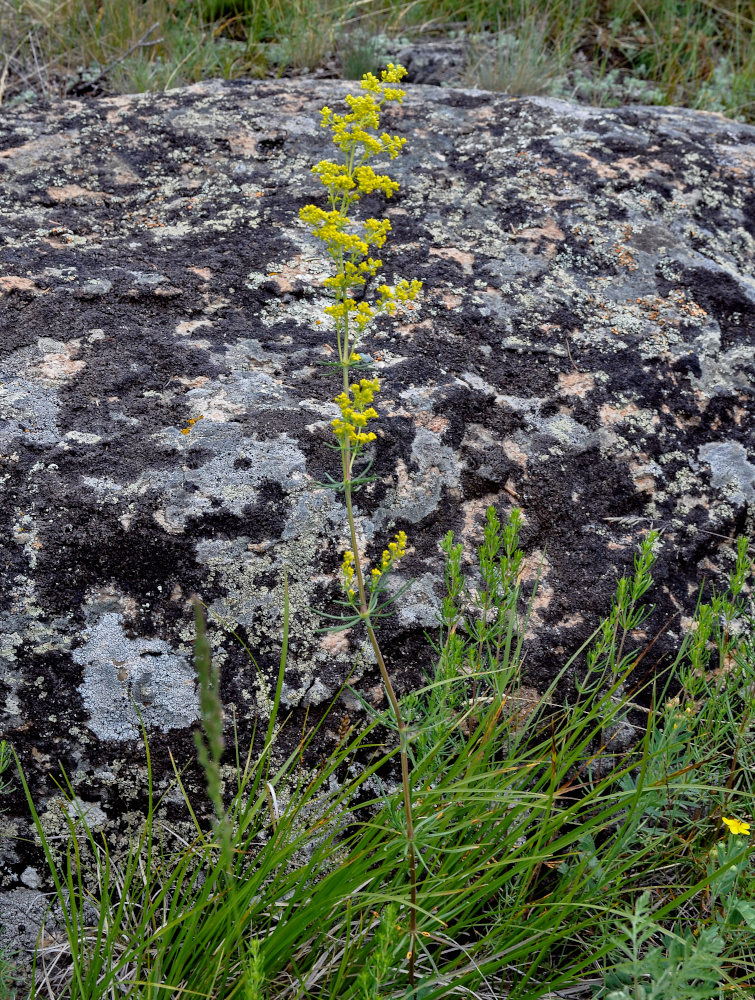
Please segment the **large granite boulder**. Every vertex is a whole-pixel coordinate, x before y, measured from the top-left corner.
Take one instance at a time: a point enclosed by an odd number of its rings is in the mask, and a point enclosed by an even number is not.
[[[0,124],[0,481],[3,490],[0,610],[0,726],[17,749],[50,830],[61,824],[52,778],[63,764],[82,803],[112,833],[138,812],[146,783],[136,703],[150,731],[159,788],[170,778],[169,748],[180,763],[191,759],[197,711],[189,598],[195,592],[227,627],[212,630],[224,701],[235,709],[243,740],[267,709],[262,683],[278,664],[284,567],[292,596],[292,641],[283,705],[318,718],[345,680],[380,704],[379,677],[360,636],[324,636],[318,614],[337,594],[335,573],[346,542],[342,501],[315,484],[337,470],[328,443],[337,386],[322,373],[333,352],[322,314],[326,261],[296,214],[323,192],[308,168],[331,152],[317,112],[324,103],[336,107],[353,83],[299,80],[202,84],[182,91],[60,104],[5,113]],[[372,556],[401,528],[412,547],[396,580],[415,580],[383,634],[399,691],[421,682],[431,660],[426,631],[433,631],[443,571],[438,542],[449,528],[474,551],[487,504],[522,507],[529,579],[541,572],[526,661],[529,682],[540,689],[593,629],[645,529],[663,530],[656,576],[653,664],[678,641],[704,576],[720,579],[730,568],[733,535],[751,529],[755,486],[755,282],[755,129],[715,115],[660,108],[591,109],[548,99],[514,99],[483,92],[411,86],[402,108],[392,107],[383,124],[409,141],[391,170],[402,186],[395,198],[365,203],[366,212],[390,218],[393,231],[383,253],[386,277],[421,278],[425,293],[413,314],[377,323],[365,346],[382,381],[375,484],[358,494],[361,541]],[[27,843],[3,840],[6,931],[21,940],[39,907],[40,858]],[[5,833],[26,832],[20,795],[10,802]],[[228,629],[236,630],[256,656],[256,667]],[[355,697],[346,691],[340,711],[354,711]]]

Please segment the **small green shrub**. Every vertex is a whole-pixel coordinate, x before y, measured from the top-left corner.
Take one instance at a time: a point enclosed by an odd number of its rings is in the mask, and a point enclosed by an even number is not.
[[[536,95],[549,92],[552,82],[560,70],[559,61],[551,45],[544,21],[533,18],[529,18],[517,26],[516,32],[499,31],[492,39],[476,40],[470,43],[467,57],[466,84],[485,90],[516,95]]]
[[[376,74],[384,62],[383,52],[387,38],[368,25],[361,24],[353,28],[343,28],[339,34],[337,46],[343,78],[347,80],[359,80],[368,73]]]

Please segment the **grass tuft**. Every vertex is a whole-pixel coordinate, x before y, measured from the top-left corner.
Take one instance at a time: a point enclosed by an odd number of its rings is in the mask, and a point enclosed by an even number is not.
[[[109,0],[0,0],[0,103],[70,95],[135,92],[181,86],[212,77],[235,78],[339,66],[345,78],[357,78],[382,64],[385,39],[412,40],[446,35],[468,39],[468,81],[473,85],[515,93],[549,93],[601,105],[628,103],[674,104],[723,113],[750,122],[755,121],[755,0],[582,0],[511,0],[503,5],[495,0],[197,0]]]
[[[443,541],[447,588],[435,639],[435,666],[424,688],[403,697],[400,708],[409,725],[418,877],[416,988],[407,985],[410,885],[395,716],[388,711],[345,733],[315,769],[303,765],[316,733],[276,766],[284,651],[265,739],[255,738],[213,818],[203,821],[176,768],[176,782],[195,832],[190,842],[159,823],[150,780],[148,814],[125,857],[112,857],[106,842],[68,808],[68,843],[57,856],[47,839],[22,775],[29,806],[49,863],[67,930],[66,943],[38,955],[32,997],[60,1000],[186,996],[384,1000],[393,997],[505,997],[518,1000],[552,997],[560,990],[607,1000],[697,1000],[747,996],[755,967],[755,881],[749,825],[754,809],[752,729],[755,706],[755,623],[747,595],[753,568],[746,541],[740,539],[728,589],[700,601],[667,680],[639,681],[645,648],[639,640],[652,616],[646,603],[660,539],[652,532],[641,542],[632,573],[620,579],[612,608],[588,644],[569,660],[542,698],[530,698],[522,684],[529,607],[521,592],[520,514],[515,510],[504,523],[490,509],[476,566],[464,574],[463,552],[450,533]],[[217,704],[206,694],[202,700],[206,746],[218,748]],[[198,614],[197,669],[216,686]],[[209,798],[217,778],[205,764]]]

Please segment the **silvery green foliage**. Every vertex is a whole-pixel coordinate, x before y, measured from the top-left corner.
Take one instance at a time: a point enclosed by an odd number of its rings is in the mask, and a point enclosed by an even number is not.
[[[624,957],[614,967],[606,982],[609,992],[600,994],[607,1000],[712,1000],[719,995],[723,975],[722,956],[724,941],[716,927],[704,928],[697,937],[690,933],[662,931],[653,918],[649,892],[644,892],[628,917],[628,926],[619,930],[617,952]]]

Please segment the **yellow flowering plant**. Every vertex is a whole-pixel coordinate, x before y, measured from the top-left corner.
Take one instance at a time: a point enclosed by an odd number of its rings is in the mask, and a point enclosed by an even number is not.
[[[371,254],[383,246],[391,227],[389,221],[371,218],[358,222],[349,213],[363,195],[380,191],[390,198],[398,189],[398,184],[385,174],[377,174],[367,161],[381,154],[396,158],[407,140],[379,131],[382,105],[392,101],[401,102],[406,93],[396,86],[406,74],[405,68],[390,63],[379,79],[371,73],[365,74],[361,82],[362,95],[346,95],[349,114],[339,114],[325,106],[321,111],[321,126],[331,130],[333,143],[342,154],[341,161],[322,160],[311,169],[328,191],[328,211],[310,203],[300,210],[300,219],[309,226],[313,235],[323,242],[335,272],[323,281],[335,301],[324,308],[335,328],[338,359],[333,365],[341,371],[342,389],[334,399],[341,413],[331,423],[342,462],[342,479],[320,484],[344,493],[350,532],[350,548],[343,558],[342,574],[348,614],[330,617],[338,622],[334,630],[346,629],[364,620],[371,632],[371,623],[398,597],[384,598],[384,580],[406,550],[406,536],[402,531],[383,554],[380,565],[368,573],[363,572],[357,547],[352,500],[354,492],[373,478],[368,475],[371,463],[356,473],[356,464],[377,437],[370,423],[380,417],[373,404],[381,386],[377,378],[351,379],[351,369],[368,367],[356,349],[370,324],[380,313],[394,314],[400,307],[409,306],[417,297],[423,284],[416,279],[399,281],[395,286],[379,283],[375,302],[369,302],[363,294],[367,282],[378,274],[383,261]]]
[[[387,577],[406,552],[407,536],[400,530],[382,553],[379,564],[370,570],[363,566],[358,548],[352,494],[374,478],[369,476],[371,461],[359,472],[354,467],[377,437],[370,423],[380,418],[373,404],[381,386],[378,378],[352,378],[351,370],[369,367],[357,349],[368,327],[379,314],[394,315],[399,308],[410,307],[423,286],[417,279],[398,281],[394,287],[383,282],[377,285],[377,297],[370,303],[365,294],[367,283],[379,275],[383,260],[374,255],[382,248],[391,229],[389,221],[370,218],[360,222],[350,217],[351,210],[363,196],[379,192],[390,198],[399,187],[388,175],[376,173],[368,163],[373,157],[384,154],[395,160],[407,140],[380,131],[380,113],[385,102],[401,102],[406,93],[396,86],[406,74],[405,68],[390,63],[379,79],[369,72],[361,80],[361,94],[345,96],[349,112],[341,115],[324,106],[321,112],[321,126],[330,129],[333,143],[342,155],[338,161],[322,160],[311,169],[327,190],[328,210],[309,203],[300,210],[299,217],[324,245],[334,271],[323,283],[335,300],[324,309],[335,329],[338,360],[331,366],[340,370],[342,386],[334,400],[341,413],[331,424],[341,458],[341,479],[321,484],[344,494],[350,540],[341,564],[345,614],[325,616],[337,623],[327,631],[340,631],[363,623],[377,662],[399,734],[410,883],[410,947],[408,955],[409,986],[414,988],[417,904],[415,845],[408,749],[409,733],[375,633],[374,624],[405,589],[386,597]]]
[[[736,818],[732,818],[722,817],[722,821],[726,826],[731,834],[735,836],[744,836],[749,837],[751,825],[750,823]]]

